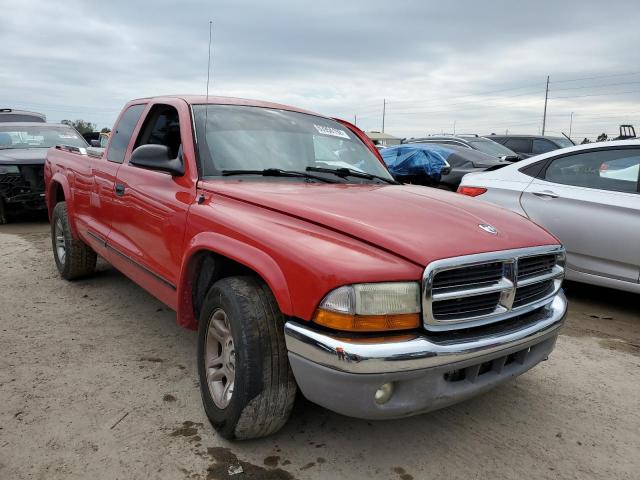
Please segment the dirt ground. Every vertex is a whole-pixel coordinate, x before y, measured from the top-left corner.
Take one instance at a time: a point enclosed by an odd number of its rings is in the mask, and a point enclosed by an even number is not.
[[[565,285],[571,305],[568,322],[549,361],[504,386],[465,403],[422,416],[399,421],[371,422],[342,417],[302,400],[298,402],[288,425],[276,435],[259,441],[229,443],[216,436],[202,410],[195,366],[196,334],[176,326],[174,313],[105,263],[93,278],[68,284],[57,276],[51,252],[47,223],[39,222],[0,226],[0,480],[27,479],[369,479],[446,479],[559,478],[638,479],[640,468],[640,296],[574,284]]]

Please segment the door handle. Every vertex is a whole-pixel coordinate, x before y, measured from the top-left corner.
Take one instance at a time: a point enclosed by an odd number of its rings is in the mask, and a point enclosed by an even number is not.
[[[554,198],[558,198],[558,195],[553,192],[549,190],[544,190],[546,191],[530,192],[534,195],[540,197]]]
[[[116,183],[115,186],[115,194],[119,196],[123,196],[125,192],[125,188],[124,184]]]

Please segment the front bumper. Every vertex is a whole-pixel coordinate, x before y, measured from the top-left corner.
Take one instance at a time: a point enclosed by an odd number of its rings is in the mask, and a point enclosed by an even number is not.
[[[526,371],[547,358],[553,349],[566,314],[567,304],[564,294],[560,291],[548,305],[536,312],[534,318],[528,318],[526,324],[479,335],[457,333],[449,335],[406,334],[373,339],[368,337],[356,338],[318,331],[295,322],[285,323],[285,334],[291,367],[299,387],[308,399],[335,412],[354,417],[370,419],[399,418],[438,409],[481,393]],[[388,402],[379,405],[374,399],[376,391],[385,383],[393,383],[393,394]]]
[[[42,165],[19,165],[19,173],[8,173],[0,175],[0,201],[7,206],[11,206],[11,213],[18,213],[22,210],[41,210],[45,208],[44,195],[44,177]]]

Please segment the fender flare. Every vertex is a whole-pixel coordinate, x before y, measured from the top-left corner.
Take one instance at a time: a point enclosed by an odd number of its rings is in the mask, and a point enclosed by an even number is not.
[[[78,234],[74,214],[74,209],[70,187],[66,176],[59,172],[56,172],[49,181],[47,187],[45,195],[50,220],[52,216],[55,203],[54,188],[56,184],[59,184],[63,191],[67,206],[68,218],[72,234],[76,238],[78,238]]]
[[[282,270],[276,261],[266,252],[239,240],[214,232],[202,232],[193,237],[188,243],[181,268],[177,294],[178,298],[177,321],[180,326],[193,329],[197,328],[197,320],[194,315],[192,304],[192,285],[191,281],[194,272],[191,271],[191,263],[195,255],[202,252],[209,252],[226,257],[243,265],[257,273],[267,284],[273,293],[281,311],[285,315],[292,315],[293,309],[287,281]]]

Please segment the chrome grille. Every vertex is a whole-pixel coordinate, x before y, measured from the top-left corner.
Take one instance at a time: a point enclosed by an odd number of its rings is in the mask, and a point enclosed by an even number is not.
[[[556,263],[556,255],[541,255],[537,256],[518,258],[518,280],[526,278],[551,272]]]
[[[438,289],[451,287],[458,288],[462,285],[470,285],[486,283],[492,283],[500,280],[502,276],[502,264],[499,262],[492,262],[494,263],[483,264],[469,267],[464,270],[454,269],[442,271],[435,277],[433,287]]]
[[[500,321],[535,309],[549,302],[559,289],[564,273],[564,250],[559,246],[546,246],[486,253],[440,260],[431,263],[425,270],[423,281],[423,307],[424,325],[427,330],[438,331],[465,328]]]

